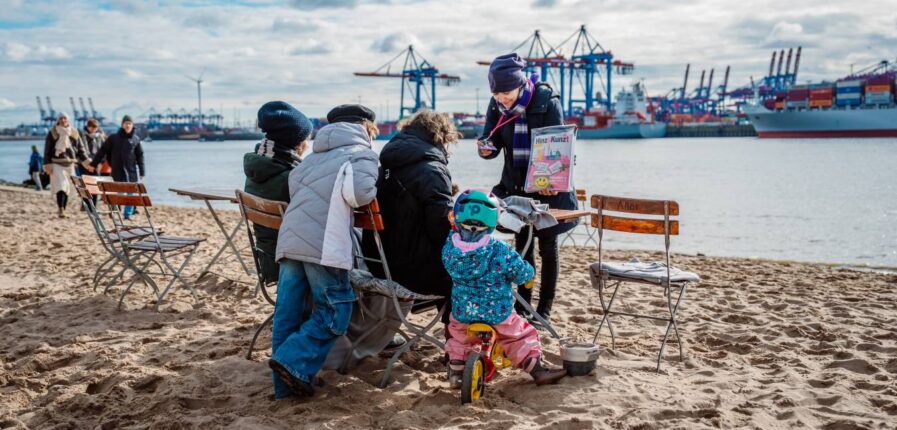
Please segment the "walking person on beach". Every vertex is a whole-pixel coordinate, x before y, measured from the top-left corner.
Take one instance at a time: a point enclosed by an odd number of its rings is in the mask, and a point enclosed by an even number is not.
[[[530,158],[530,133],[532,129],[563,124],[563,113],[559,98],[550,85],[538,81],[538,74],[527,77],[524,72],[525,62],[515,53],[496,57],[490,65],[488,78],[493,97],[489,103],[483,135],[477,141],[479,156],[485,159],[493,159],[504,151],[503,168],[500,182],[491,191],[500,198],[515,195],[531,198],[547,204],[552,208],[573,210],[577,208],[574,192],[541,191],[537,193],[524,193],[524,186],[526,173]],[[536,311],[545,319],[549,320],[560,268],[559,259],[558,236],[574,228],[576,223],[570,222],[534,232],[542,262],[539,301]],[[529,234],[525,229],[515,236],[517,251],[521,251]],[[520,284],[518,291],[527,301],[531,301],[532,289]],[[527,249],[524,259],[535,267],[533,245]],[[518,304],[516,309],[521,313],[526,312]]]
[[[140,138],[134,131],[134,124],[130,116],[126,115],[122,118],[121,127],[118,132],[108,137],[94,156],[90,166],[95,169],[105,160],[109,162],[112,170],[111,175],[115,182],[139,182],[145,175],[144,156]],[[134,206],[126,206],[123,211],[124,218],[128,220],[134,212]]]
[[[451,228],[448,218],[452,208],[452,184],[448,164],[448,145],[458,140],[460,135],[448,114],[424,110],[415,114],[380,152],[381,167],[378,184],[377,197],[385,225],[381,233],[382,243],[393,280],[417,293],[450,297],[452,282],[441,261],[441,249]],[[365,231],[363,242],[365,254],[374,257],[378,255],[372,232]],[[375,263],[367,263],[376,277],[385,277],[382,267]],[[449,306],[442,321],[448,325]]]
[[[265,138],[255,145],[254,151],[243,155],[243,167],[246,178],[244,189],[246,193],[270,200],[290,202],[288,181],[290,173],[300,162],[301,155],[306,151],[313,126],[304,114],[289,104],[281,101],[273,101],[264,104],[258,111],[258,126],[265,134]],[[276,248],[278,231],[259,225],[255,225],[257,247],[263,252],[260,261],[263,278],[272,281],[277,280],[279,269],[274,259]]]
[[[32,151],[29,162],[29,175],[34,182],[36,190],[39,191],[43,190],[43,184],[41,180],[40,175],[43,170],[43,158],[35,144],[31,146]]]
[[[45,140],[44,158],[43,162],[45,171],[50,177],[51,192],[56,198],[59,218],[64,218],[68,200],[68,195],[71,190],[71,177],[75,175],[75,165],[79,160],[79,155],[84,156],[81,137],[76,128],[72,127],[66,113],[60,113],[55,124],[48,133]]]
[[[90,118],[86,123],[81,133],[85,154],[87,158],[86,162],[77,166],[77,173],[79,177],[86,172],[92,173],[96,170],[89,165],[93,159],[103,143],[106,139],[106,135],[99,126],[99,122],[95,118]]]
[[[529,373],[538,386],[556,382],[566,375],[566,370],[543,367],[540,339],[536,329],[525,319],[512,310],[515,302],[512,283],[523,284],[534,276],[534,268],[507,244],[492,237],[492,233],[496,227],[500,209],[496,198],[478,190],[467,190],[458,197],[452,212],[454,225],[453,231],[444,242],[442,260],[454,283],[451,296],[453,305],[448,329],[450,333],[446,343],[446,351],[449,357],[450,385],[454,388],[460,388],[466,359],[469,354],[480,350],[479,338],[467,334],[469,325],[475,323],[488,323],[496,332],[496,341],[515,367]]]
[[[378,171],[377,154],[370,148],[377,131],[374,112],[362,105],[340,105],[327,114],[329,124],[318,131],[310,154],[289,175],[290,202],[279,231],[275,260],[281,265],[272,331],[272,357],[269,364],[273,371],[275,399],[282,399],[294,394],[309,396],[314,394],[315,380],[337,338],[346,333],[356,296],[349,283],[348,273],[353,267],[353,209],[370,203],[375,197]],[[303,315],[310,299],[315,303],[311,315],[303,321]]]

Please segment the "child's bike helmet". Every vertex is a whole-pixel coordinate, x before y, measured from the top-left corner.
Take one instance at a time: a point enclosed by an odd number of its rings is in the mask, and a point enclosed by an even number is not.
[[[494,230],[498,223],[499,209],[494,195],[479,190],[472,189],[462,192],[456,201],[453,211],[453,220],[456,228],[462,228],[467,227],[475,231],[490,231]]]

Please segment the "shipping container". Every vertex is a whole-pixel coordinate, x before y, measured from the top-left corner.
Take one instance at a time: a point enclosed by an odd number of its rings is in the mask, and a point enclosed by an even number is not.
[[[833,96],[834,90],[832,87],[826,87],[822,88],[818,88],[810,89],[809,94],[809,98],[812,100],[817,100],[826,99],[831,100]]]
[[[775,102],[775,109],[778,110],[783,110],[785,107],[785,102],[783,101],[779,101]]]
[[[831,107],[833,104],[832,99],[828,98],[830,99],[811,99],[809,102],[809,107],[812,108]]]
[[[872,94],[867,94],[864,99],[866,105],[873,105],[890,104],[892,100],[892,95],[889,93],[874,93]]]
[[[837,88],[850,87],[858,87],[863,85],[864,81],[859,79],[856,79],[852,80],[848,80],[837,82],[836,85]]]
[[[886,84],[891,85],[894,81],[894,74],[884,74],[873,76],[867,79],[867,85],[875,85]]]
[[[840,100],[861,100],[862,96],[858,93],[847,93],[845,94],[838,94],[836,98]]]
[[[866,85],[865,90],[866,94],[873,93],[891,93],[891,84],[878,84],[876,85]]]
[[[854,87],[840,87],[836,89],[836,93],[839,94],[856,93],[858,94],[862,92],[862,87],[858,86]]]
[[[836,105],[839,106],[857,106],[861,104],[861,99],[859,98],[852,98],[846,99],[842,98],[838,98],[836,101]]]
[[[764,107],[771,110],[775,109],[776,105],[776,100],[772,99],[768,99],[764,101]]]
[[[808,107],[808,103],[807,100],[789,100],[785,102],[785,104],[786,108],[791,109],[804,109]]]
[[[804,88],[802,89],[792,89],[788,92],[786,97],[786,101],[804,101],[808,99],[809,95],[809,89]]]

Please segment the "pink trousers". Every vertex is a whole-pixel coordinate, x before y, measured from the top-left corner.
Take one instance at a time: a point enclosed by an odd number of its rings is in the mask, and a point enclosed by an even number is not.
[[[516,368],[522,368],[528,357],[541,358],[541,346],[537,331],[530,323],[513,311],[508,318],[496,325],[492,325],[497,334],[496,343],[501,346],[506,355]],[[446,343],[446,350],[451,360],[465,360],[470,352],[480,352],[481,346],[479,339],[467,334],[468,325],[457,321],[451,316],[448,328],[451,337]]]

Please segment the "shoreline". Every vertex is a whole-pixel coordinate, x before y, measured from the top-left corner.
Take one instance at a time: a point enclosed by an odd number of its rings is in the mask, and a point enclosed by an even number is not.
[[[506,369],[488,386],[484,400],[461,407],[458,393],[447,386],[439,349],[426,345],[405,354],[393,370],[393,380],[385,390],[375,387],[388,358],[372,357],[344,375],[327,369],[320,376],[326,383],[314,398],[273,402],[268,360],[270,335],[264,334],[251,361],[244,357],[253,331],[272,309],[259,297],[252,297],[251,279],[234,262],[213,268],[223,276],[208,276],[198,283],[199,302],[182,287],[173,288],[161,313],[154,312],[151,290],[138,284],[126,298],[123,310],[116,310],[118,285],[109,296],[91,290],[91,275],[103,254],[84,214],[71,208],[66,219],[53,218],[54,203],[48,194],[0,189],[0,335],[9,345],[0,354],[0,428],[79,427],[134,427],[397,428],[471,427],[486,428],[696,428],[769,427],[888,428],[897,415],[897,314],[897,275],[859,272],[826,265],[674,254],[674,264],[699,274],[704,281],[689,289],[678,320],[686,355],[679,358],[676,341],[671,337],[660,374],[653,372],[661,328],[651,322],[614,317],[617,350],[610,350],[607,330],[600,335],[601,354],[596,372],[586,377],[566,378],[556,385],[537,387],[521,371]],[[598,256],[595,249],[561,248],[561,274],[551,323],[563,336],[590,341],[603,313],[585,267]],[[205,208],[153,207],[153,218],[168,234],[208,237],[185,272],[191,281],[224,241]],[[618,300],[625,309],[640,313],[663,312],[666,301],[657,289],[633,287]],[[608,251],[609,258],[657,259],[659,254],[640,251]],[[558,343],[543,336],[545,360],[559,366]],[[224,224],[233,226],[239,214],[222,210]]]
[[[834,262],[775,258],[758,256],[754,257],[725,255],[707,254],[703,252],[689,253],[680,253],[675,251],[675,246],[672,246],[673,255],[681,255],[702,258],[702,257],[732,259],[743,259],[774,263],[804,264],[819,265],[848,270],[854,270],[864,272],[870,271],[885,274],[897,274],[897,266],[880,265],[871,263],[858,263]],[[14,184],[0,178],[0,191],[8,191],[30,193],[35,192],[32,188],[24,185]],[[195,209],[204,207],[197,203],[192,205],[187,204],[181,205],[161,204],[153,206],[177,209]],[[608,251],[617,252],[651,253],[658,251],[654,249],[642,249],[612,248]],[[215,208],[219,211],[238,213],[238,209],[227,207]],[[567,245],[561,248],[574,248]]]

